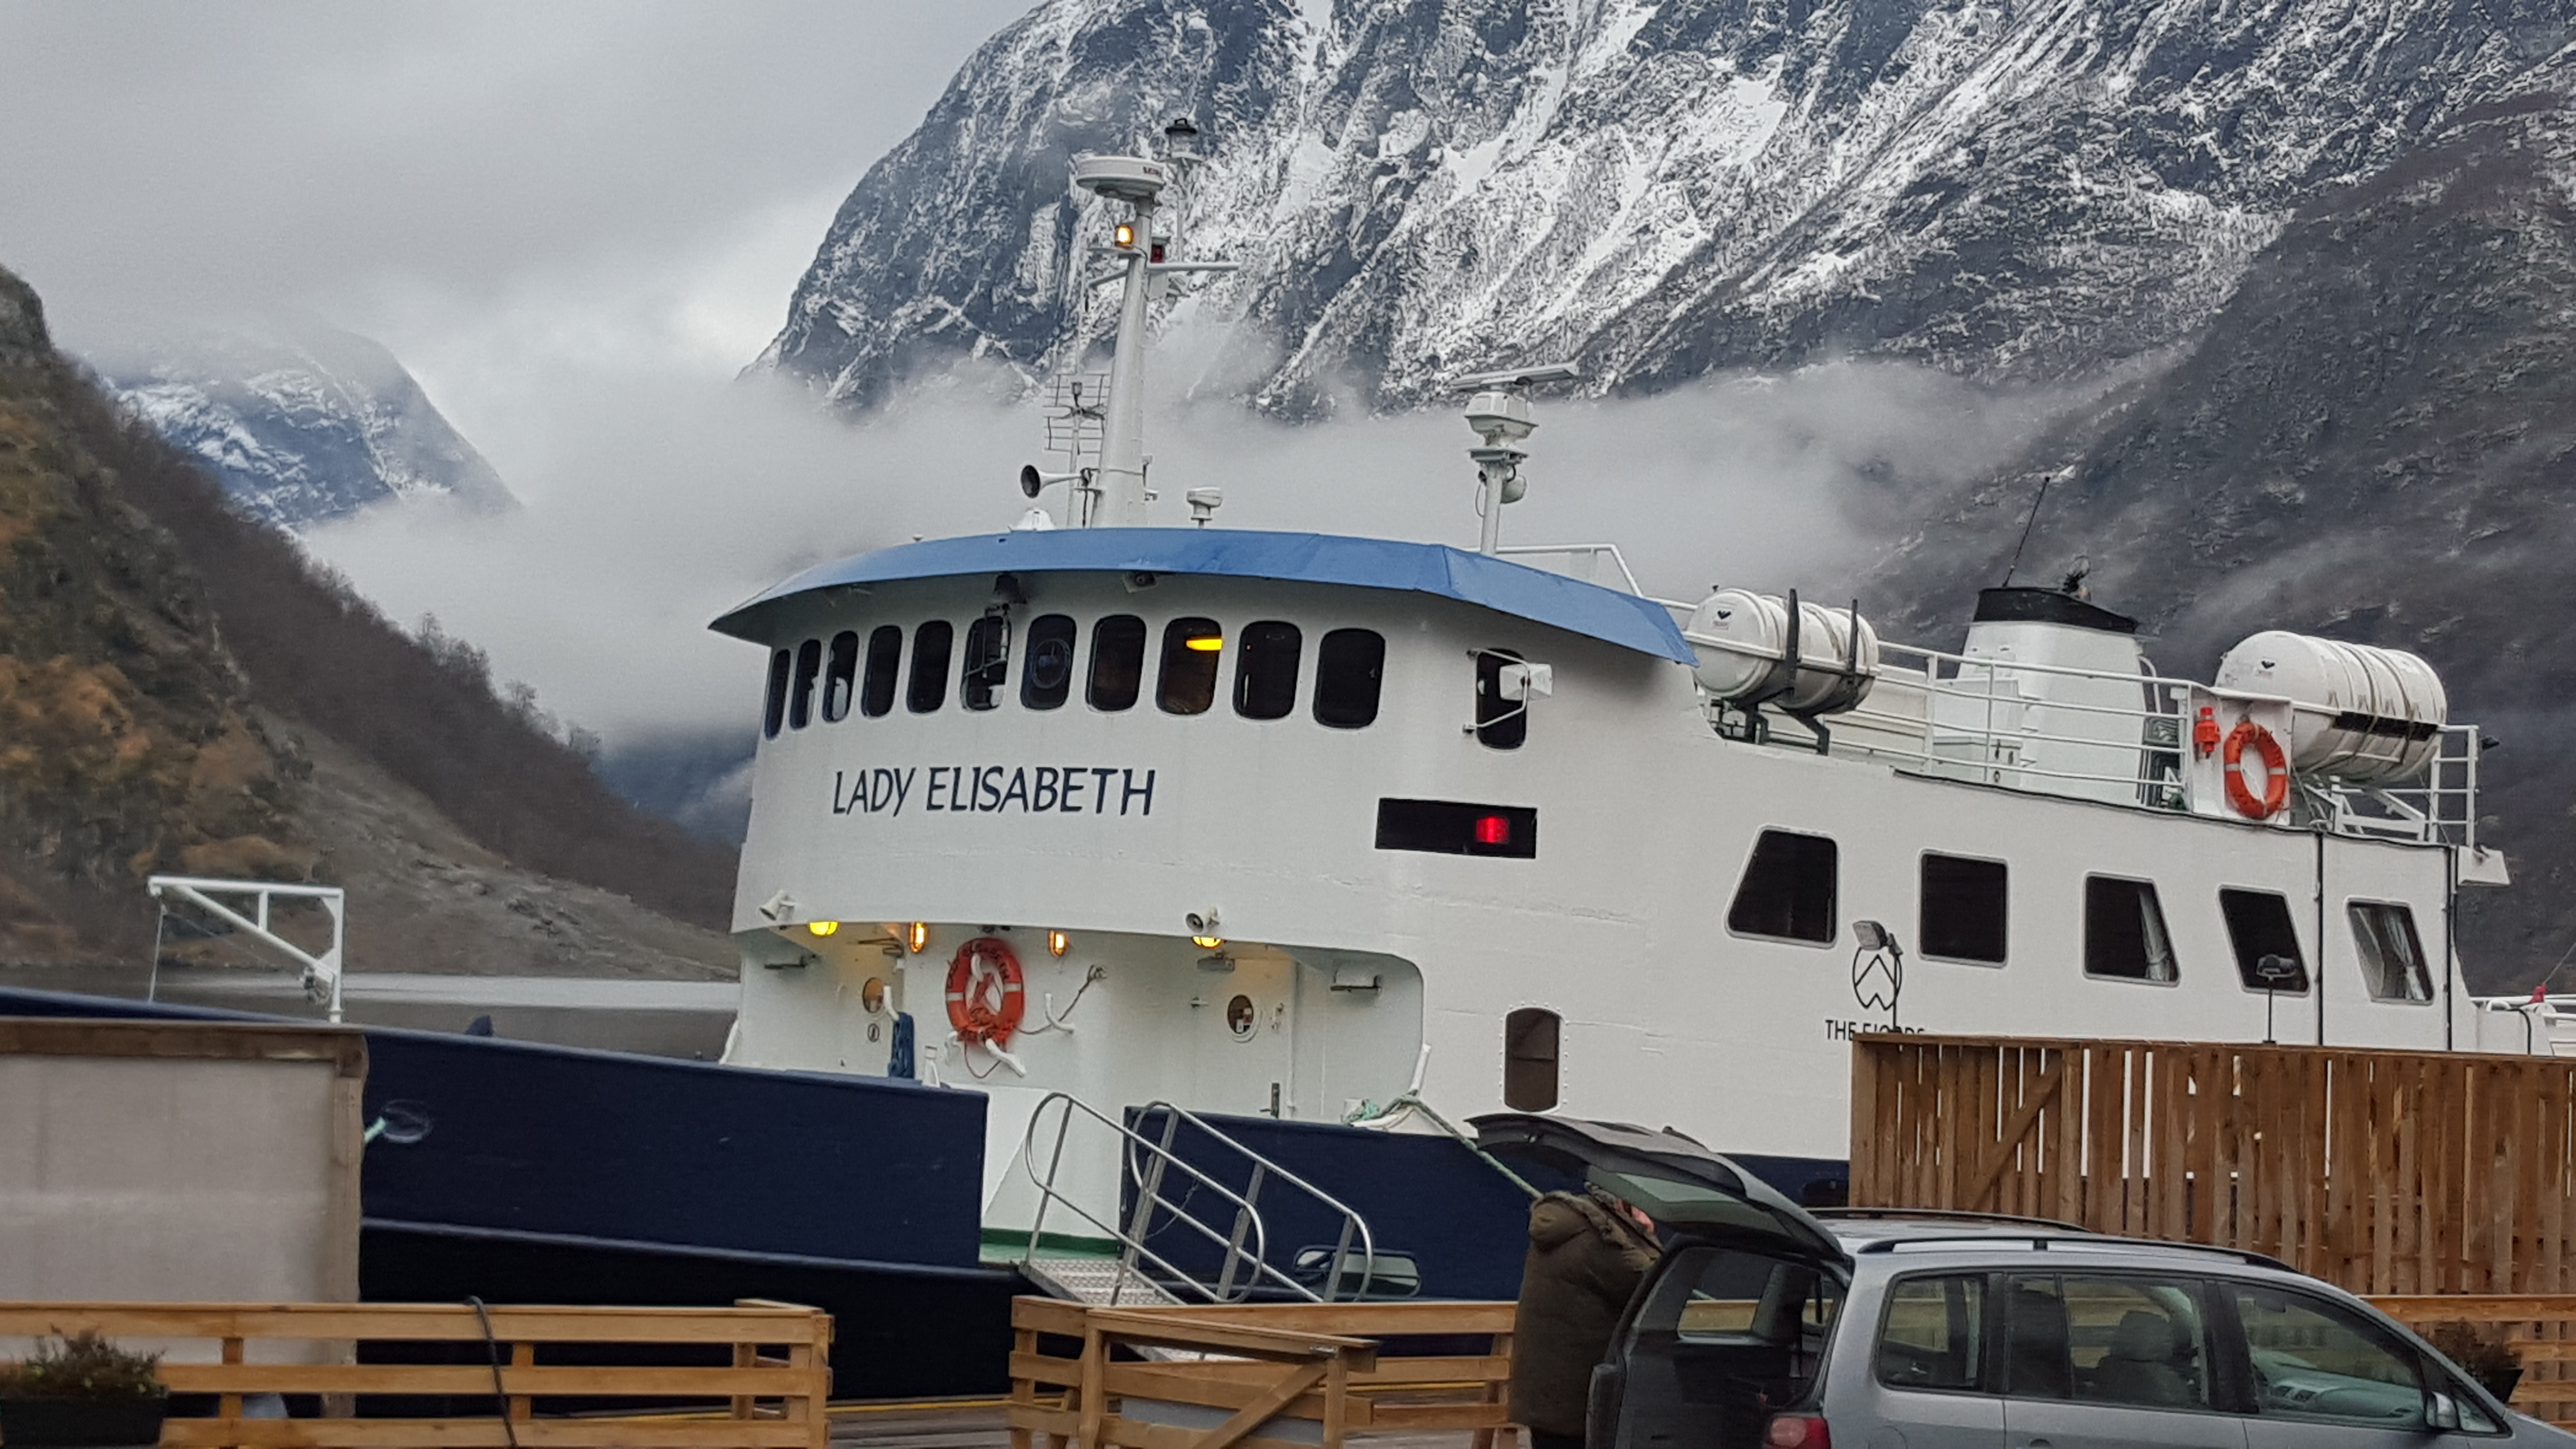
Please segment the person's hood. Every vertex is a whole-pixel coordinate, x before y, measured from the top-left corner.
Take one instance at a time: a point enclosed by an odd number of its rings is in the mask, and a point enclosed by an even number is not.
[[[1670,1130],[1658,1132],[1631,1125],[1519,1113],[1501,1113],[1472,1118],[1480,1148],[1505,1160],[1516,1156],[1585,1177],[1586,1181],[1642,1208],[1659,1223],[1811,1259],[1837,1261],[1848,1255],[1822,1225],[1786,1197],[1718,1154]],[[1580,1225],[1583,1207],[1608,1215],[1597,1203],[1557,1200]],[[1539,1213],[1533,1210],[1532,1237],[1538,1241]]]
[[[1600,1225],[1582,1209],[1593,1205],[1562,1196],[1552,1195],[1541,1199],[1533,1205],[1528,1233],[1533,1244],[1543,1250],[1553,1250]]]

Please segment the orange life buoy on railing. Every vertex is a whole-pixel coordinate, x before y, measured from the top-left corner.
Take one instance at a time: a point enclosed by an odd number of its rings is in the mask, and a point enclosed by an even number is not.
[[[2228,804],[2240,814],[2254,820],[2268,819],[2284,808],[2288,798],[2289,774],[2286,756],[2272,732],[2249,719],[2240,721],[2227,736],[2223,747],[2222,762]],[[2265,771],[2264,791],[2259,798],[2246,786],[2242,759],[2250,746]]]
[[[1025,1008],[1024,976],[1021,967],[1005,941],[986,935],[964,943],[952,959],[945,990],[948,1014],[960,1041],[1001,1045],[1007,1042],[1022,1021]]]

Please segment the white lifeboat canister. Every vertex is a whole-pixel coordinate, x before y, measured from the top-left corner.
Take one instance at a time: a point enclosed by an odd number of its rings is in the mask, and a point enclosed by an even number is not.
[[[1713,697],[1731,703],[1773,702],[1792,714],[1828,714],[1851,710],[1866,698],[1880,670],[1880,645],[1873,628],[1850,610],[1800,602],[1799,667],[1785,695],[1776,695],[1778,671],[1787,654],[1789,610],[1784,599],[1735,588],[1715,591],[1696,608],[1684,633],[1698,657],[1694,677]],[[1855,679],[1841,672],[1848,661]]]
[[[2425,660],[2409,652],[2268,630],[2245,639],[2223,657],[2213,682],[2219,689],[2284,697],[2293,703],[2292,769],[2364,783],[2397,780],[2421,773],[2440,750],[2440,731],[2447,722],[2447,697],[2437,674]]]

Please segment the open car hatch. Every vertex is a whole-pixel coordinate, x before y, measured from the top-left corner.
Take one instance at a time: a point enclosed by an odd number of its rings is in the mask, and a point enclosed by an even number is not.
[[[1577,1176],[1644,1209],[1656,1222],[1784,1255],[1822,1261],[1845,1261],[1845,1251],[1824,1227],[1784,1195],[1720,1155],[1678,1134],[1625,1124],[1515,1113],[1496,1113],[1471,1119],[1481,1148],[1508,1163],[1517,1157]]]

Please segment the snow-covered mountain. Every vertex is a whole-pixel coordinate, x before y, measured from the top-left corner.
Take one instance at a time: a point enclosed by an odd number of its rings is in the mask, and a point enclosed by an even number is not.
[[[1195,384],[1298,415],[1351,395],[1372,408],[1422,402],[1443,375],[1511,362],[1578,358],[1602,391],[1657,389],[1709,371],[1855,353],[1908,357],[1986,378],[2025,380],[2079,374],[2185,342],[2225,304],[2248,265],[2308,199],[2372,175],[2477,106],[2569,84],[2576,26],[2562,0],[1307,0],[1049,0],[980,49],[913,135],[873,166],[840,211],[761,366],[793,375],[841,408],[870,408],[899,380],[980,357],[1032,375],[1107,328],[1111,299],[1083,292],[1070,250],[1081,211],[1064,178],[1074,152],[1141,148],[1171,115],[1196,117],[1213,158],[1182,207],[1188,250],[1247,264],[1174,309],[1222,334]]]
[[[205,463],[246,513],[294,533],[335,520],[387,499],[443,493],[478,511],[509,508],[515,502],[497,473],[426,397],[416,380],[388,350],[366,338],[313,323],[193,331],[175,340],[94,349],[88,358],[120,400],[172,444]]]

